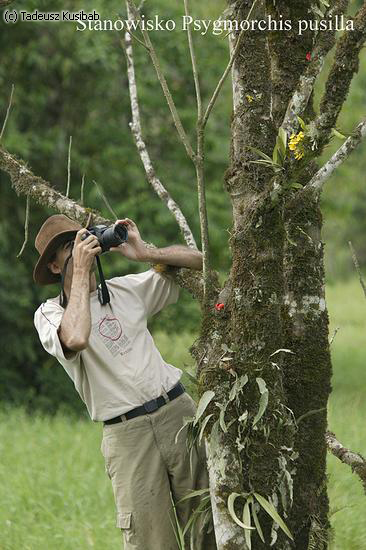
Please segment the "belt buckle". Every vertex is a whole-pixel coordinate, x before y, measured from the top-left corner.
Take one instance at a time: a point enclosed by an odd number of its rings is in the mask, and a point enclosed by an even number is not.
[[[153,412],[159,408],[158,406],[157,399],[155,398],[143,404],[144,409],[149,413]]]

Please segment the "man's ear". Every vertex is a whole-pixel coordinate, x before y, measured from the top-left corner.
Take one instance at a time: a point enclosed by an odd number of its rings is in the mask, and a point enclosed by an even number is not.
[[[47,264],[48,269],[54,274],[59,274],[61,273],[61,269],[57,262],[53,261]]]

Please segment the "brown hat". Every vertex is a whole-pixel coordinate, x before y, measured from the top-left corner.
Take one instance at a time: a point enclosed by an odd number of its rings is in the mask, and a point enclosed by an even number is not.
[[[52,256],[60,245],[69,240],[73,239],[78,231],[83,227],[63,214],[50,216],[44,223],[37,234],[35,241],[35,246],[40,255],[33,272],[33,278],[35,282],[41,285],[53,284],[60,281],[60,275],[52,273],[47,266]]]

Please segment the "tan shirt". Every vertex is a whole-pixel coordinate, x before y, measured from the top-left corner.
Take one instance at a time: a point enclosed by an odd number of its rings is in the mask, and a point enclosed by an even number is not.
[[[44,349],[59,361],[73,381],[76,389],[85,403],[91,419],[95,421],[103,421],[124,413],[170,390],[179,380],[182,374],[181,370],[165,362],[158,350],[147,327],[147,317],[156,313],[169,304],[176,303],[179,295],[179,287],[172,279],[162,275],[153,269],[141,273],[112,278],[107,281],[111,302],[103,307],[100,303],[96,291],[90,293],[91,331],[87,348],[66,359],[59,338],[57,330],[61,322],[64,310],[59,304],[58,297],[49,299],[38,308],[34,316],[34,323]]]

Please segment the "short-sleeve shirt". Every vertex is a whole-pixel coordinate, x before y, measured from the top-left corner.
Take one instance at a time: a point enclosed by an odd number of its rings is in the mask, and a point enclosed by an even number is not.
[[[177,302],[180,289],[173,279],[157,272],[153,269],[144,272],[106,280],[110,296],[110,303],[103,306],[99,303],[97,290],[90,293],[91,331],[87,348],[66,358],[59,339],[58,330],[65,309],[59,305],[59,297],[49,299],[38,308],[34,316],[34,323],[44,349],[59,361],[73,381],[76,389],[85,404],[92,420],[103,421],[122,414],[170,390],[180,379],[183,371],[165,362],[157,348],[147,327],[147,318],[161,310],[164,306]]]

